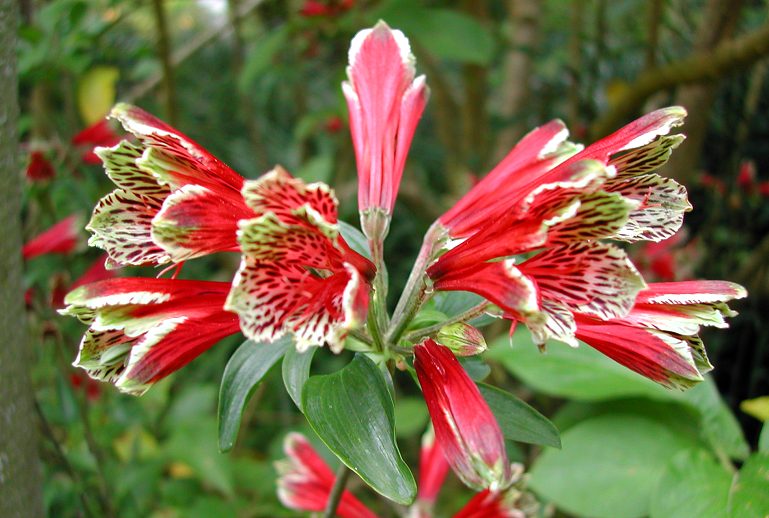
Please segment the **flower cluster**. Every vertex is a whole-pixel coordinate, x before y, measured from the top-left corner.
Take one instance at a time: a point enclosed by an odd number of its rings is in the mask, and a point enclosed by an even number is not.
[[[256,342],[271,342],[288,333],[299,350],[324,345],[339,353],[352,332],[371,358],[412,371],[424,395],[443,460],[466,485],[479,492],[470,511],[459,516],[482,515],[499,506],[520,474],[506,456],[504,436],[487,402],[455,356],[480,354],[486,346],[481,333],[468,322],[483,312],[526,327],[540,348],[553,340],[576,347],[581,340],[621,364],[665,386],[687,388],[712,368],[698,334],[701,326],[724,327],[728,301],[746,296],[743,287],[724,281],[692,281],[647,284],[619,243],[666,240],[678,231],[690,206],[684,186],[655,173],[684,138],[670,133],[687,115],[680,106],[653,111],[587,148],[570,141],[564,123],[554,120],[530,132],[498,165],[432,225],[392,316],[385,303],[387,275],[382,253],[410,145],[429,95],[424,76],[417,76],[407,37],[381,22],[353,37],[343,92],[349,108],[349,122],[358,171],[361,226],[369,244],[371,261],[353,249],[342,234],[334,191],[322,183],[306,184],[278,166],[257,179],[245,180],[189,138],[134,106],[118,105],[110,114],[134,137],[95,151],[117,189],[100,200],[87,227],[92,234],[89,243],[108,252],[108,266],[180,264],[212,253],[240,253],[241,262],[230,283],[169,279],[120,278],[83,286],[68,295],[66,312],[88,324],[76,362],[94,378],[111,381],[124,391],[139,394],[228,335],[240,332]],[[316,511],[324,508],[334,477],[302,437],[291,435],[285,448],[292,461],[282,467],[281,498],[288,507]],[[481,296],[484,302],[449,321],[421,328],[414,318],[436,292],[467,291]],[[340,515],[369,516],[368,511],[349,493],[342,494]],[[425,480],[442,481],[446,466],[423,467]],[[437,491],[424,481],[423,502],[432,503]]]

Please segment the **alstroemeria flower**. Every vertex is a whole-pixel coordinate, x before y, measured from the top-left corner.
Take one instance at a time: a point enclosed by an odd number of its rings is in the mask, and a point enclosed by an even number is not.
[[[648,239],[658,241],[671,236],[680,228],[684,212],[691,210],[684,188],[672,180],[661,177],[652,172],[667,161],[672,150],[685,138],[681,135],[667,135],[671,129],[682,124],[686,111],[680,107],[668,107],[648,114],[584,149],[568,141],[568,131],[561,121],[555,120],[534,130],[524,137],[500,163],[438,220],[452,238],[466,238],[484,229],[487,224],[511,213],[520,216],[531,209],[540,210],[543,200],[552,206],[558,202],[571,201],[575,211],[579,208],[577,195],[596,192],[615,193],[635,201],[626,221],[611,237],[624,240]],[[579,161],[594,160],[605,167],[588,164],[577,166]]]
[[[496,491],[504,489],[512,483],[514,474],[507,457],[503,435],[495,418],[476,385],[450,350],[429,338],[414,347],[414,365],[435,431],[436,438],[454,472],[467,486],[477,490],[489,489]]]
[[[576,337],[623,365],[656,382],[673,387],[686,388],[701,380],[703,374],[712,369],[702,342],[698,335],[701,326],[727,327],[724,317],[736,315],[726,305],[727,301],[746,297],[746,291],[741,286],[725,281],[686,281],[680,282],[653,283],[638,294],[635,304],[630,312],[622,318],[605,321],[580,315],[576,319]]]
[[[139,108],[124,104],[117,104],[109,116],[120,121],[125,129],[139,139],[137,144],[124,140],[111,148],[98,148],[96,152],[102,160],[107,174],[118,188],[100,200],[87,227],[92,234],[88,244],[104,249],[110,256],[109,266],[155,264],[178,262],[220,251],[237,251],[236,233],[238,220],[253,217],[253,213],[245,204],[240,193],[244,179],[189,138]]]
[[[239,223],[238,240],[242,253],[242,260],[226,304],[226,309],[239,313],[243,334],[256,341],[273,341],[287,332],[295,335],[297,349],[303,350],[310,346],[328,344],[334,352],[341,351],[347,332],[365,321],[368,305],[369,283],[375,270],[371,262],[351,249],[340,234],[337,219],[337,201],[329,187],[323,183],[306,184],[279,167],[256,180],[247,181],[242,189],[245,202],[258,216]]]
[[[401,31],[391,29],[381,21],[372,28],[359,31],[352,41],[349,51],[348,80],[341,85],[349,108],[351,133],[357,162],[359,183],[358,196],[363,230],[370,239],[385,236],[399,187],[407,156],[416,127],[424,109],[429,93],[423,76],[415,77],[415,62],[408,40]]]
[[[72,252],[76,248],[79,241],[80,227],[81,224],[79,216],[73,214],[55,224],[51,227],[37,235],[24,244],[22,251],[25,261],[46,254],[67,254]]]
[[[308,512],[322,512],[325,508],[333,487],[336,477],[334,473],[303,435],[296,433],[289,433],[284,440],[284,451],[288,458],[274,463],[279,475],[277,483],[278,487],[278,496],[283,505],[291,509]],[[371,511],[348,490],[344,490],[341,497],[335,515],[345,518],[376,518],[376,514]]]
[[[637,294],[647,285],[623,250],[602,240],[648,240],[659,241],[673,235],[682,225],[683,213],[691,209],[684,188],[672,180],[660,177],[652,172],[666,161],[683,136],[666,134],[681,122],[686,112],[677,106],[652,112],[583,150],[566,141],[566,128],[556,120],[529,133],[497,167],[438,221],[438,229],[447,235],[449,249],[427,269],[435,290],[461,290],[475,292],[501,308],[506,319],[526,323],[538,345],[552,338],[576,346],[577,318],[607,321],[624,318],[634,306]]]
[[[71,141],[73,145],[85,147],[82,156],[83,161],[90,164],[99,164],[101,160],[95,151],[100,147],[110,147],[115,145],[123,139],[114,131],[107,120],[101,120],[86,128],[74,136]]]
[[[166,279],[138,278],[116,278],[85,285],[69,293],[65,299],[67,307],[59,313],[76,317],[89,326],[81,342],[79,353],[73,365],[83,368],[92,378],[113,383],[122,391],[136,395],[142,394],[155,382],[181,368],[223,338],[239,331],[238,316],[223,310],[223,305],[230,288],[229,283]]]

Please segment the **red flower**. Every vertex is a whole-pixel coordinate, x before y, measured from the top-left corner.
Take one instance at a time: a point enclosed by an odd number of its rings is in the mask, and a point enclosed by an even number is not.
[[[299,12],[301,16],[308,17],[317,17],[326,16],[331,14],[331,10],[329,6],[322,2],[317,0],[305,0],[303,5]]]
[[[278,167],[257,180],[246,182],[242,192],[247,204],[259,217],[240,221],[238,237],[243,257],[225,308],[238,313],[244,334],[255,341],[274,340],[286,333],[294,333],[299,351],[314,345],[326,343],[336,352],[341,350],[348,331],[364,322],[368,306],[369,282],[373,276],[374,268],[370,261],[350,249],[340,234],[337,221],[337,201],[329,187],[320,183],[307,185]]]
[[[496,491],[507,487],[513,482],[513,473],[507,457],[503,436],[495,418],[479,390],[450,350],[429,339],[414,347],[415,358],[414,365],[435,431],[436,439],[455,473],[468,486],[477,490],[490,489]]]
[[[31,151],[29,157],[29,162],[26,171],[26,177],[32,182],[49,180],[55,177],[55,170],[50,162],[41,151]]]
[[[690,209],[685,189],[677,183],[654,174],[653,170],[667,161],[671,150],[681,142],[682,136],[667,136],[669,129],[680,124],[686,112],[674,107],[652,112],[582,151],[565,140],[565,128],[558,120],[531,132],[497,167],[439,220],[438,231],[457,241],[426,270],[436,290],[458,290],[475,292],[501,308],[504,318],[525,323],[539,346],[552,338],[577,347],[578,323],[619,321],[628,316],[646,284],[623,250],[600,239],[661,241],[673,235],[680,228],[684,212]],[[638,351],[638,362],[644,363],[643,352]],[[632,357],[622,363],[633,364]]]
[[[238,250],[236,236],[238,219],[253,217],[253,213],[245,204],[240,192],[244,179],[187,137],[140,109],[129,105],[117,104],[110,116],[120,121],[126,130],[138,137],[138,145],[125,140],[110,148],[98,148],[96,152],[102,160],[107,174],[118,188],[100,200],[87,227],[92,234],[88,244],[104,249],[109,255],[108,268],[123,265],[159,264],[182,261],[216,252]]]
[[[769,197],[769,181],[764,181],[759,183],[758,187],[758,191],[761,196],[767,198],[765,197]]]
[[[28,241],[22,248],[22,252],[24,259],[29,260],[38,256],[48,254],[67,254],[73,252],[79,241],[79,234],[81,227],[79,216],[73,214],[57,223]]]
[[[429,515],[431,510],[442,487],[450,466],[435,437],[434,427],[430,427],[426,433],[422,436],[419,464],[419,475],[417,501],[416,505]]]
[[[100,157],[95,153],[97,147],[110,147],[115,145],[121,141],[121,137],[113,129],[105,118],[83,130],[72,138],[72,144],[88,148],[82,153],[82,160],[87,163],[94,164],[99,164],[101,161]]]
[[[741,286],[725,281],[686,281],[666,283],[653,283],[639,293],[634,306],[626,316],[610,320],[604,320],[578,315],[576,319],[576,337],[623,365],[652,380],[667,386],[686,388],[701,380],[703,374],[712,369],[702,342],[698,335],[701,326],[727,327],[724,317],[736,315],[724,302],[745,297],[747,292]]]
[[[515,503],[516,497],[521,496],[518,492],[512,490],[509,492],[495,492],[487,490],[478,493],[469,501],[465,505],[453,518],[526,518],[526,516],[535,516],[538,514],[532,513],[528,513],[518,507]]]
[[[744,160],[740,165],[739,173],[737,179],[737,184],[743,192],[750,194],[753,192],[756,186],[756,168],[755,163],[751,160]]]
[[[275,463],[279,474],[278,483],[278,496],[281,502],[287,507],[298,511],[311,512],[322,512],[325,508],[335,481],[335,475],[305,437],[298,433],[289,433],[284,440],[284,451],[288,458]],[[343,518],[376,518],[376,514],[371,511],[348,490],[344,490],[342,494],[336,514]]]
[[[76,317],[89,326],[81,342],[79,354],[73,365],[83,368],[92,378],[114,383],[121,391],[137,395],[144,393],[152,384],[184,366],[221,339],[239,331],[237,316],[223,310],[222,306],[229,290],[229,283],[163,279],[129,278],[115,278],[82,286],[67,295],[65,299],[67,307],[59,313]]]
[[[424,109],[429,94],[423,75],[415,78],[414,60],[407,38],[399,30],[392,30],[381,20],[374,28],[360,31],[352,40],[349,52],[348,80],[341,85],[348,104],[350,129],[356,156],[359,182],[358,197],[364,233],[370,238],[382,239],[386,233],[400,183],[406,159],[418,121]]]

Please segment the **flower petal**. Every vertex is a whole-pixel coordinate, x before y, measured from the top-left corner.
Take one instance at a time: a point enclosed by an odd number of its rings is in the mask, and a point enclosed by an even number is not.
[[[352,40],[349,52],[348,80],[342,84],[350,115],[350,126],[356,157],[359,181],[359,205],[362,213],[373,207],[378,207],[388,214],[392,212],[401,179],[406,158],[417,123],[424,109],[429,93],[422,76],[415,79],[414,60],[408,40],[401,31],[390,29],[386,23],[379,21],[373,28],[360,31]]]
[[[622,250],[612,245],[594,242],[578,242],[568,245],[547,249],[521,264],[520,269],[526,275],[534,279],[541,293],[541,297],[559,301],[573,311],[593,315],[603,319],[617,318],[626,315],[633,306],[638,292],[646,286],[641,276]]]
[[[155,196],[137,194],[121,189],[117,189],[99,200],[85,229],[92,233],[88,241],[88,245],[104,249],[110,256],[106,267],[113,268],[125,265],[161,264],[168,263],[171,259],[167,252],[153,242],[151,234],[151,222],[162,206],[162,199]]]
[[[449,349],[438,344],[430,338],[414,347],[415,359],[414,364],[435,431],[436,438],[453,470],[466,485],[477,490],[489,489],[498,490],[508,487],[513,480],[513,474],[506,453],[503,435],[495,418],[479,390]]]
[[[287,224],[297,223],[297,209],[306,206],[310,208],[329,224],[335,224],[337,220],[337,210],[338,202],[333,192],[327,185],[319,183],[306,184],[302,181],[293,177],[282,167],[278,166],[256,180],[247,181],[244,185],[242,194],[246,203],[250,207],[258,214],[264,214],[270,212],[276,215],[278,219]]]
[[[185,185],[167,197],[163,203],[162,207],[153,218],[151,224],[151,240],[161,247],[174,263],[222,251],[239,251],[237,240],[238,220],[254,216],[253,212],[243,203],[233,203],[207,188],[199,185]]]
[[[113,108],[110,117],[119,120],[125,129],[137,137],[146,148],[142,157],[138,162],[139,167],[155,175],[161,185],[167,185],[174,190],[188,184],[202,185],[217,191],[229,191],[234,195],[239,195],[243,182],[243,178],[185,135],[137,107],[121,103]]]

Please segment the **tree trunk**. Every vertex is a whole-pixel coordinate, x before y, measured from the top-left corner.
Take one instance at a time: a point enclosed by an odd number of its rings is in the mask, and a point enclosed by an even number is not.
[[[18,159],[17,122],[18,113],[16,65],[17,0],[0,0],[0,198],[0,227],[5,232],[0,242],[0,327],[3,331],[3,341],[0,352],[0,516],[10,518],[43,516],[38,454],[37,429],[33,401],[33,392],[27,369],[29,365],[22,284],[20,213],[21,188],[23,181]]]

